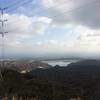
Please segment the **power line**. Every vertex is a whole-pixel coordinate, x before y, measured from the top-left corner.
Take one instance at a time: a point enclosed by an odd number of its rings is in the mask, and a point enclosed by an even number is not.
[[[3,16],[3,12],[1,11],[6,10],[6,11],[13,11],[16,10],[15,8],[12,7],[17,7],[15,5],[18,5],[19,4],[21,7],[22,5],[26,5],[28,4],[31,3],[32,0],[24,0],[24,2],[22,2],[21,0],[18,1],[10,5],[6,6],[5,8],[0,8],[1,12]],[[11,9],[10,9],[11,8]],[[12,8],[13,8],[13,9]]]
[[[13,12],[16,11],[17,8],[21,6],[24,6],[27,5],[32,2],[33,0],[29,0],[28,1],[26,0],[27,1],[22,2],[19,0],[19,1],[13,4],[12,4],[12,6],[7,7],[8,9],[7,11]],[[40,9],[40,11],[39,11],[40,14],[41,12],[48,11],[49,9],[56,7],[56,4],[51,7],[48,7],[49,8],[41,9],[41,7],[38,7],[38,9]],[[62,6],[65,5],[68,1],[66,2],[66,0],[65,1],[63,1],[64,4]],[[73,1],[73,0],[69,0],[69,2]],[[17,6],[13,5],[16,4]],[[50,2],[46,3],[47,4]],[[21,5],[20,3],[22,3]],[[12,8],[11,10],[10,8]],[[18,3],[19,3],[19,4]],[[15,7],[14,6],[15,6]],[[14,7],[14,8],[13,7]]]
[[[45,8],[46,9],[41,9],[41,7],[39,7],[38,6],[38,10],[40,8],[39,12],[40,13],[45,12],[43,11],[47,11],[52,8],[56,7],[56,4],[51,7]],[[68,1],[66,3],[66,0],[62,2],[65,3],[61,6],[64,6]],[[69,2],[73,1],[74,0],[69,0]],[[47,5],[49,3],[48,1]],[[15,22],[18,20],[14,21]],[[14,10],[16,10],[15,8]],[[29,3],[30,3],[30,2],[29,1]]]
[[[6,6],[9,10],[11,8],[18,4],[22,3],[22,0],[19,0],[11,4]]]
[[[21,0],[18,1],[8,6],[6,6],[9,9],[14,7],[18,7],[18,5],[21,6],[23,5],[23,6],[25,5],[32,2],[33,0],[27,0],[26,1],[24,0],[24,2],[22,2]],[[70,2],[74,0],[69,0]],[[49,2],[45,4],[48,5]],[[17,9],[13,9],[13,10],[11,9],[13,11]],[[66,3],[66,0],[63,3]],[[52,7],[47,8],[46,10]],[[41,7],[38,7],[38,8],[41,8]],[[54,6],[51,6],[54,7],[56,4]],[[22,3],[22,4],[19,4]],[[67,2],[68,2],[68,1]],[[16,6],[17,5],[17,6]]]
[[[69,13],[73,13],[73,11],[78,11],[86,6],[87,6],[87,7],[92,5],[89,5],[93,3],[94,4],[99,2],[99,0],[94,0],[94,1],[86,3],[86,4],[79,6],[73,9],[71,9],[67,11],[66,10],[61,13],[62,15],[59,14],[59,13],[52,16],[53,15],[50,15],[54,18],[58,17],[59,15],[59,17],[64,15],[68,15]],[[18,24],[22,22],[20,21],[19,23],[18,20],[20,19],[13,21],[9,22],[12,23],[12,22],[16,24],[18,23]]]
[[[78,11],[86,6],[90,5],[91,6],[90,4],[99,2],[98,0],[94,0],[95,1],[89,2],[87,4],[82,5],[73,9],[71,9],[67,11],[64,11],[62,12],[62,15],[56,14],[54,16],[52,16],[53,18],[58,16],[63,16],[65,13],[66,15],[70,13],[73,13],[73,11]],[[22,21],[15,23],[16,21],[11,21],[14,22],[14,24],[19,24]],[[18,20],[17,20],[18,21]],[[9,23],[10,24],[10,23]]]
[[[57,14],[51,17],[54,17],[61,16],[65,14],[68,15],[69,13],[73,13],[73,11],[78,11],[86,6],[87,7],[92,5],[89,4],[94,4],[99,2],[99,0],[95,0],[91,2],[89,2],[86,4],[80,6],[73,9],[67,10],[69,11],[64,11],[62,14],[62,15]],[[18,23],[17,22],[17,24],[18,24]]]
[[[32,2],[32,0],[24,0],[24,2],[22,2],[20,1],[13,4],[11,5],[13,6],[9,6],[7,11],[9,12],[10,10],[10,12],[14,11],[12,12],[16,11],[16,7],[17,8],[20,6],[24,6]]]
[[[66,14],[67,16],[69,13],[73,13],[73,11],[78,11],[86,6],[87,7],[92,5],[89,4],[94,4],[100,2],[99,0],[94,0],[94,1],[86,3],[86,4],[80,6],[73,9],[71,9],[67,11],[65,11],[61,13],[63,15],[59,15],[62,16]],[[57,14],[52,17],[57,17],[59,14]]]

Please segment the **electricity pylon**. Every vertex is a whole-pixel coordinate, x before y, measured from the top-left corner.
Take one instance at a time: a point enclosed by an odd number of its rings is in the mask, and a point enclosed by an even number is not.
[[[7,33],[9,32],[5,32],[4,26],[5,27],[4,25],[7,20],[4,19],[4,11],[8,8],[0,8],[1,14],[0,21],[1,25],[1,29],[0,33],[2,37],[0,38],[2,38],[1,43],[1,60],[2,58],[1,63],[0,75],[0,79],[3,80],[2,69],[3,68],[5,67],[4,62],[5,59],[4,54],[4,48],[5,50],[4,45],[4,37],[5,33]]]

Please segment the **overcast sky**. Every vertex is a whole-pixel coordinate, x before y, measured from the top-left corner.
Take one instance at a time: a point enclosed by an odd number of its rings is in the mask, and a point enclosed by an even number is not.
[[[5,55],[9,57],[51,57],[55,56],[59,57],[76,56],[85,56],[100,56],[100,4],[100,0],[19,0],[0,0],[0,4],[1,8],[8,7],[7,11],[6,9],[5,11],[4,18],[9,20],[7,21],[5,25],[5,31],[7,31],[10,33],[5,34]],[[1,47],[1,42],[0,43],[0,49]],[[1,27],[0,30],[2,31]],[[1,40],[1,36],[0,39]]]

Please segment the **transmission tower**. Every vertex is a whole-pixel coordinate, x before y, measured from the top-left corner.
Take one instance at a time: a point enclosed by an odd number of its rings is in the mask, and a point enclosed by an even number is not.
[[[4,62],[5,58],[4,53],[5,49],[4,51],[5,48],[4,47],[4,37],[5,33],[9,33],[7,32],[5,32],[5,27],[4,29],[5,25],[4,27],[6,21],[8,21],[4,19],[4,11],[8,8],[0,8],[1,16],[0,17],[1,31],[0,32],[2,40],[1,41],[1,64],[0,77],[1,81],[3,79],[2,72],[2,68],[4,68],[5,67]]]

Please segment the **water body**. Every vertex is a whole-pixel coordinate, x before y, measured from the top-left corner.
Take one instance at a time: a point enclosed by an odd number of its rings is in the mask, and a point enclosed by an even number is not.
[[[48,63],[49,65],[56,66],[56,65],[63,66],[67,66],[71,63],[77,62],[79,60],[52,60],[48,61],[43,61],[41,62]]]

